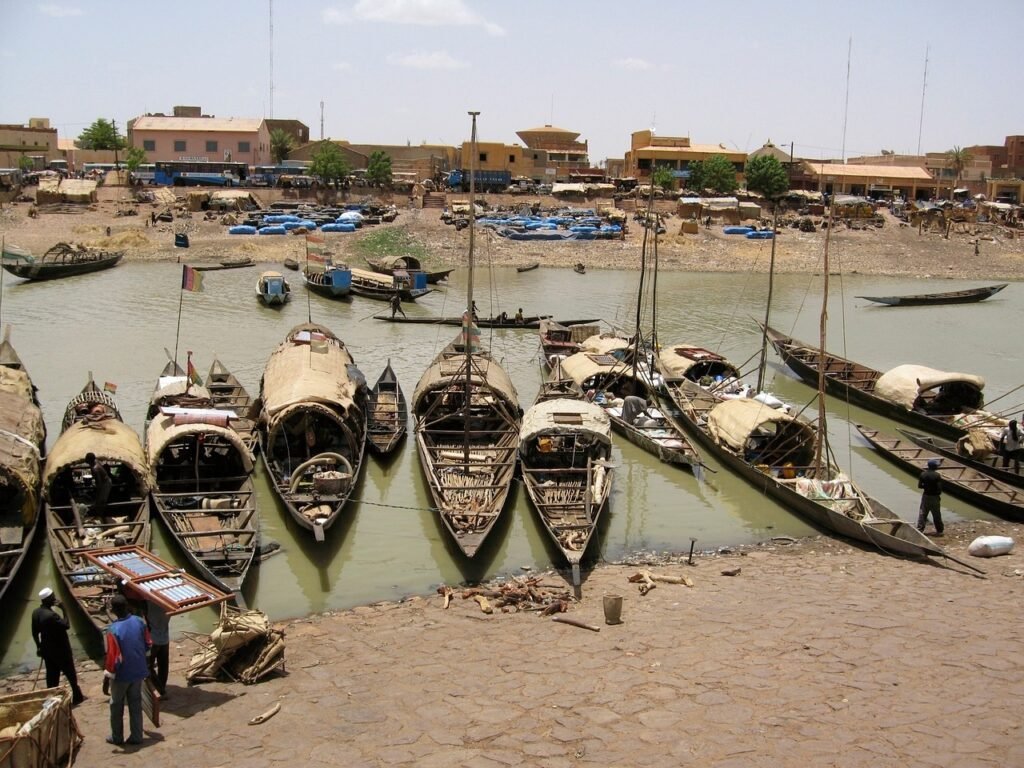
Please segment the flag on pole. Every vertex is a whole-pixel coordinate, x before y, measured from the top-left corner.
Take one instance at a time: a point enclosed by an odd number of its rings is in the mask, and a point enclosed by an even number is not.
[[[194,384],[201,385],[202,381],[197,371],[192,362],[192,351],[187,351],[187,377],[190,383]]]
[[[112,394],[115,394],[117,390],[117,384],[113,382],[108,381],[104,383],[103,390]]]
[[[188,265],[183,265],[182,280],[181,289],[193,292],[198,292],[202,291],[203,275]]]
[[[463,312],[462,323],[462,344],[467,348],[470,353],[476,353],[480,351],[480,331],[478,326],[474,323],[470,311]]]
[[[326,249],[325,241],[322,236],[310,233],[306,235],[306,250],[307,270],[321,271],[325,271],[326,259],[325,255]]]

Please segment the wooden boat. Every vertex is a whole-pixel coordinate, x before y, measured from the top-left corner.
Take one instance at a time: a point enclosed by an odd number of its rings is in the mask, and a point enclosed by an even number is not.
[[[585,264],[580,263],[574,264],[574,271],[579,274],[585,274],[586,270]]]
[[[288,269],[295,271],[299,270],[299,263],[297,259],[291,258],[286,258],[283,263],[283,266]]]
[[[831,461],[824,461],[819,470],[814,467],[817,435],[813,425],[782,411],[748,398],[724,399],[685,378],[665,380],[667,391],[677,410],[676,417],[711,455],[756,488],[823,530],[877,546],[882,552],[913,556],[949,556],[945,551],[878,501],[868,496]]]
[[[555,360],[562,359],[580,351],[582,342],[587,339],[599,334],[600,330],[596,324],[574,324],[566,325],[550,318],[541,318],[538,323],[541,352],[541,365],[545,371],[551,370]]]
[[[146,428],[146,454],[154,480],[151,492],[154,506],[183,553],[205,581],[227,592],[239,594],[259,544],[259,525],[253,479],[254,459],[243,435],[232,428],[231,412],[216,407],[210,391],[198,383],[192,383],[179,366],[171,362],[162,372],[150,400]]]
[[[0,346],[0,604],[9,586],[14,582],[35,537],[41,515],[41,478],[46,437],[46,428],[33,384],[21,360],[9,340],[11,326],[7,325]]]
[[[547,532],[571,566],[573,585],[579,587],[581,582],[580,563],[601,515],[607,506],[612,484],[611,445],[611,425],[607,413],[595,404],[578,399],[563,398],[538,401],[524,415],[520,436],[519,452],[523,481],[529,498]]]
[[[1024,473],[1014,471],[1013,466],[1002,466],[1002,456],[995,450],[969,455],[963,451],[970,446],[970,435],[955,442],[899,428],[900,433],[918,446],[982,472],[1002,482],[1019,487],[1024,487]]]
[[[260,276],[256,285],[256,296],[261,303],[267,306],[282,306],[291,299],[291,288],[288,282],[281,273],[274,271],[265,271]]]
[[[529,329],[534,330],[539,329],[540,322],[545,316],[524,316],[523,322],[517,322],[512,318],[480,318],[473,322],[479,328]],[[463,322],[461,316],[429,317],[420,316],[400,317],[392,317],[385,315],[373,315],[374,319],[388,322],[460,326]],[[598,323],[600,319],[584,319],[582,320],[567,320],[555,321],[562,325],[577,325]]]
[[[305,268],[302,273],[306,287],[313,292],[326,297],[334,299],[347,297],[350,292],[352,285],[352,272],[347,266],[327,265],[323,271]]]
[[[409,273],[396,270],[395,274],[388,276],[375,272],[351,268],[351,293],[361,296],[384,301],[390,301],[393,296],[398,293],[402,301],[411,302],[433,290],[427,286],[423,273]]]
[[[210,394],[215,408],[231,412],[231,427],[240,434],[250,451],[255,452],[258,445],[258,437],[253,410],[252,397],[238,379],[216,356],[206,377],[205,385]]]
[[[479,344],[479,331],[470,313],[473,306],[475,224],[471,216],[469,225],[468,272],[465,323],[459,336],[438,354],[420,378],[412,399],[417,449],[433,502],[442,523],[466,558],[474,556],[498,520],[510,491],[516,464],[521,414],[515,389],[507,373]],[[476,154],[476,113],[472,113],[471,158]],[[474,173],[470,168],[470,200],[475,190]]]
[[[915,476],[926,468],[929,459],[938,459],[941,463],[938,470],[943,480],[943,490],[980,508],[1005,518],[1017,521],[1024,520],[1024,490],[1002,482],[985,473],[959,462],[942,456],[910,441],[889,435],[860,425],[856,425],[858,431],[882,456]]]
[[[49,453],[43,479],[44,506],[49,544],[56,567],[67,590],[97,630],[101,631],[115,619],[109,611],[109,599],[120,592],[118,582],[89,561],[83,552],[126,546],[140,546],[148,549],[151,537],[149,495],[152,485],[152,478],[141,441],[135,431],[124,424],[112,396],[98,388],[91,377],[82,390],[70,401],[65,411],[62,432]],[[104,464],[112,481],[104,517],[95,508],[96,484],[85,456],[91,453]]]
[[[294,327],[269,358],[264,371],[261,386],[259,425],[262,456],[276,494],[299,526],[313,533],[317,541],[324,541],[324,533],[338,519],[358,478],[363,462],[366,432],[366,383],[344,343],[325,326],[309,323]]]
[[[420,261],[415,257],[407,255],[390,259],[380,260],[364,259],[374,272],[382,274],[392,274],[403,271],[410,273],[423,272],[426,276],[427,284],[436,284],[447,279],[454,268],[442,270],[430,271],[423,269]]]
[[[628,396],[639,396],[651,403],[656,401],[655,390],[649,379],[630,364],[608,354],[597,354],[590,352],[580,352],[561,361],[562,370],[585,392],[595,391],[595,402],[607,413],[616,432],[666,463],[690,469],[701,464],[697,451],[680,429],[658,407],[648,406],[647,416],[632,423],[622,417],[622,400]]]
[[[984,379],[975,375],[944,372],[922,366],[901,365],[885,373],[826,352],[823,354],[826,391],[842,399],[919,429],[923,429],[951,439],[957,439],[969,428],[1002,424],[1000,420],[982,410]],[[769,327],[765,331],[769,341],[786,364],[807,384],[817,387],[819,364],[819,350]]]
[[[66,277],[99,271],[113,267],[120,262],[124,255],[122,251],[114,252],[71,245],[62,241],[49,249],[38,260],[29,252],[12,245],[3,245],[1,266],[11,274],[29,280],[41,281]]]
[[[891,306],[914,306],[948,304],[970,303],[982,301],[992,296],[1006,288],[1008,284],[1004,283],[977,288],[941,293],[881,297],[863,296],[855,297],[878,303]]]
[[[197,271],[201,272],[208,271],[215,271],[250,267],[255,265],[255,261],[250,257],[240,259],[223,261],[216,265],[203,265],[192,267]]]
[[[367,442],[369,449],[378,455],[385,456],[393,452],[406,433],[408,416],[408,409],[405,397],[398,382],[389,360],[384,370],[369,394],[367,401]]]
[[[536,270],[540,266],[540,262],[535,262],[530,264],[516,267],[516,271],[520,273]]]

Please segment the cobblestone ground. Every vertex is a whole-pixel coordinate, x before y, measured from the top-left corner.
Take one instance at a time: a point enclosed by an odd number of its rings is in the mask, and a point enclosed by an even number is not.
[[[127,751],[105,744],[107,709],[94,668],[84,673],[88,701],[74,711],[86,738],[75,765],[162,768],[189,766],[522,766],[796,766],[1024,766],[1024,733],[1019,720],[1024,697],[1024,639],[1019,624],[1024,556],[1017,552],[991,561],[967,557],[966,546],[978,533],[1004,533],[1019,539],[1024,527],[1007,523],[975,523],[948,527],[945,546],[987,571],[984,580],[962,568],[900,560],[825,539],[700,560],[695,568],[673,563],[652,568],[657,574],[690,576],[695,587],[661,584],[644,597],[626,579],[637,566],[601,566],[589,575],[571,617],[602,627],[596,633],[528,613],[483,615],[474,601],[455,599],[446,611],[437,595],[288,622],[287,674],[247,687],[230,683],[185,687],[181,675],[192,647],[186,640],[172,645],[172,680],[160,730],[148,726],[144,746]],[[613,592],[624,596],[623,623],[611,627],[603,623],[602,595]],[[260,726],[247,722],[279,702],[280,712]],[[721,571],[737,565],[742,572],[729,578]],[[8,680],[8,690],[25,686],[25,681]]]

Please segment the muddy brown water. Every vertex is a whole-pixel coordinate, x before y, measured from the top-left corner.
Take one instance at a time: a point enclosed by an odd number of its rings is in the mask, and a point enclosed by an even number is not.
[[[356,297],[344,302],[307,295],[296,272],[282,270],[293,283],[294,300],[282,309],[263,308],[254,297],[259,272],[279,265],[205,273],[203,293],[180,293],[180,265],[128,263],[106,272],[48,283],[28,284],[4,274],[0,320],[13,326],[12,341],[38,387],[52,445],[58,434],[64,407],[92,371],[97,382],[114,382],[125,422],[141,431],[148,398],[170,350],[182,363],[188,350],[204,375],[215,352],[255,396],[266,359],[290,328],[311,316],[343,338],[371,385],[389,359],[408,397],[432,357],[458,330],[448,326],[386,324],[371,317],[387,312],[387,304]],[[261,469],[256,480],[263,537],[280,543],[283,551],[251,570],[244,592],[248,603],[279,619],[430,591],[443,582],[450,584],[564,565],[517,487],[487,545],[472,562],[459,557],[429,508],[429,498],[411,437],[383,464],[370,457],[344,516],[321,545],[295,527],[275,499]],[[1021,384],[1024,299],[1018,282],[979,305],[883,309],[853,297],[956,290],[985,283],[854,276],[832,279],[829,349],[881,369],[908,362],[984,375],[989,401]],[[698,551],[817,531],[709,459],[712,469],[697,477],[664,464],[618,437],[613,454],[617,464],[611,505],[588,554],[588,561],[615,560],[640,551],[687,551],[694,537]],[[662,343],[685,341],[717,350],[738,364],[757,354],[761,336],[753,320],[763,318],[767,287],[765,275],[675,273],[659,274],[658,327]],[[635,323],[637,272],[590,270],[584,275],[546,267],[523,274],[509,268],[477,270],[476,300],[482,315],[517,311],[572,319],[599,318],[630,331]],[[829,431],[837,459],[872,494],[907,519],[915,518],[918,494],[915,479],[876,456],[848,425],[860,422],[890,430],[896,425],[881,417],[830,400]],[[36,668],[29,622],[37,591],[47,584],[63,593],[41,534],[22,573],[5,600],[0,638],[0,671]],[[817,340],[822,279],[811,275],[785,275],[775,279],[773,325],[809,342]],[[536,331],[484,331],[483,341],[509,371],[525,410],[533,400],[540,380]],[[448,284],[405,309],[411,315],[458,315],[464,305],[467,274],[459,269]],[[801,407],[814,395],[769,353],[769,390]],[[84,619],[70,606],[76,648],[95,656],[100,646]],[[216,615],[205,610],[173,619],[172,631],[209,631]],[[159,522],[154,525],[154,549],[184,568],[185,564]],[[985,517],[984,513],[953,499],[943,500],[948,519]],[[1020,417],[1023,390],[996,402],[993,410],[1015,407]]]

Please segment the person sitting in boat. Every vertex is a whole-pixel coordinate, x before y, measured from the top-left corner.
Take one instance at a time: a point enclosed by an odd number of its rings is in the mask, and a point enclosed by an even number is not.
[[[501,325],[507,324],[508,320],[508,315],[507,311],[502,311],[498,316],[497,320]]]
[[[634,395],[629,395],[624,398],[622,408],[622,419],[628,424],[637,426],[641,416],[646,417],[650,414],[647,413],[648,402],[644,398]]]
[[[521,307],[519,307],[513,321],[517,324],[524,324],[524,319],[523,310]]]
[[[94,492],[91,512],[94,516],[102,518],[107,517],[107,505],[112,486],[112,479],[107,469],[94,453],[90,452],[84,457],[92,475]]]

